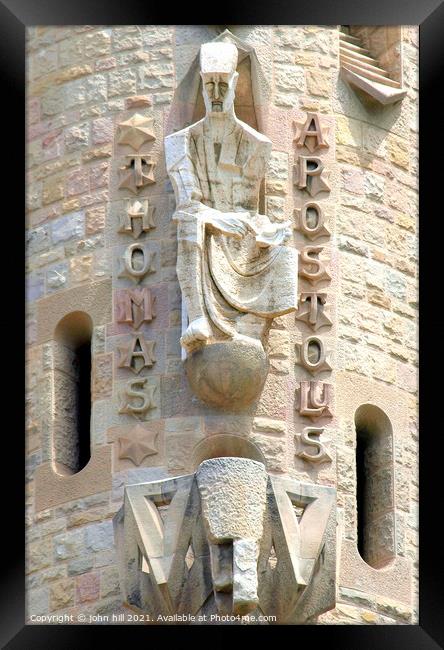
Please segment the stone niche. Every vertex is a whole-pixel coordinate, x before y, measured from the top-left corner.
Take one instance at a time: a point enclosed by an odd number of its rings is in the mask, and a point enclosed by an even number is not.
[[[183,328],[181,343],[184,351],[186,372],[193,392],[208,405],[228,409],[241,410],[255,400],[265,384],[269,366],[264,346],[273,319],[297,310],[297,251],[290,243],[292,232],[291,222],[272,221],[264,212],[264,178],[272,148],[270,139],[256,130],[265,88],[257,59],[252,48],[243,44],[227,31],[213,41],[202,45],[199,56],[184,79],[191,88],[186,102],[184,86],[175,95],[183,113],[190,115],[193,123],[165,137],[166,167],[175,191],[176,207],[173,219],[177,223],[178,241],[177,273],[183,297]],[[237,109],[245,121],[237,118]]]

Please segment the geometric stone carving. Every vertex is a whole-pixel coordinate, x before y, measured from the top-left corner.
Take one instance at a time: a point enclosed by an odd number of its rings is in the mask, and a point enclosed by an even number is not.
[[[149,273],[155,272],[155,269],[153,265],[156,252],[148,251],[145,245],[141,243],[135,243],[128,246],[123,256],[119,259],[120,269],[118,276],[120,278],[128,278],[137,284]]]
[[[315,463],[331,462],[332,459],[325,449],[323,444],[319,440],[320,435],[323,433],[324,429],[315,427],[305,427],[301,434],[295,434],[295,438],[299,442],[299,446],[305,445],[309,447],[314,447],[318,452],[314,454],[309,453],[306,449],[301,448],[296,454],[296,455],[304,460]],[[314,436],[315,438],[309,437]]]
[[[144,142],[156,140],[153,130],[153,126],[154,122],[153,118],[149,118],[137,113],[129,119],[118,124],[118,144],[125,144],[130,145],[136,152]]]
[[[331,367],[327,361],[323,340],[316,336],[310,336],[304,340],[304,342],[295,344],[299,352],[299,363],[313,375],[322,371],[331,370]]]
[[[176,209],[173,218],[178,224],[178,250],[177,273],[189,320],[189,324],[181,339],[182,346],[190,353],[201,348],[204,354],[209,345],[221,339],[252,338],[259,341],[262,335],[249,324],[255,319],[265,327],[266,321],[296,309],[297,251],[283,244],[292,234],[288,223],[274,223],[265,215],[258,214],[258,202],[261,183],[271,154],[272,144],[268,138],[237,118],[233,107],[237,78],[237,47],[232,43],[219,41],[203,44],[200,51],[202,86],[206,115],[202,120],[165,138],[166,167],[175,191]]]
[[[407,90],[402,89],[400,83],[390,78],[388,73],[377,59],[373,58],[367,50],[361,47],[359,39],[351,35],[340,32],[339,37],[340,71],[341,77],[359,92],[370,102],[386,105],[398,102],[406,96]]]
[[[324,224],[324,215],[321,207],[318,203],[312,202],[308,202],[300,209],[294,210],[295,220],[295,228],[311,240],[314,240],[320,237],[330,235],[330,232]]]
[[[321,192],[329,191],[331,189],[326,180],[328,172],[323,175],[324,169],[324,165],[321,159],[315,156],[305,156],[299,155],[297,161],[294,166],[295,170],[296,184],[299,189],[306,189],[311,196],[314,196]]]
[[[154,175],[154,168],[157,164],[154,160],[152,156],[144,154],[133,154],[125,156],[129,161],[123,166],[118,169],[122,178],[118,189],[128,189],[137,194],[140,188],[155,183]]]
[[[118,347],[119,358],[118,365],[119,368],[126,368],[130,369],[137,374],[145,367],[152,367],[156,360],[153,355],[155,343],[155,341],[146,341],[141,333],[137,334],[133,334],[131,342],[126,345]]]
[[[318,293],[313,291],[311,292],[301,292],[300,297],[300,306],[298,311],[295,316],[296,319],[306,323],[309,326],[315,331],[326,325],[332,325],[330,319],[325,315],[324,308],[327,298],[327,293]]]
[[[314,285],[323,280],[330,280],[331,277],[327,271],[323,262],[311,255],[319,255],[323,251],[323,246],[305,246],[301,252],[301,263],[299,273],[299,275],[305,279],[313,285]],[[306,267],[314,267],[318,270],[309,270],[311,269]]]
[[[266,503],[267,474],[263,464],[247,459],[217,458],[202,462],[195,476],[201,500],[202,518],[210,552],[212,582],[215,601],[218,611],[222,614],[244,615],[255,609],[258,604],[257,562],[259,554],[259,543],[263,535],[263,525]],[[256,498],[251,498],[253,492]]]
[[[122,414],[126,414],[143,417],[147,411],[156,407],[154,400],[154,394],[156,390],[156,385],[147,385],[147,378],[141,378],[139,379],[134,379],[129,381],[124,389],[121,393],[121,405],[118,412]]]
[[[319,121],[319,117],[317,113],[307,112],[307,116],[306,121],[301,123],[295,122],[297,129],[297,135],[295,139],[296,145],[298,147],[306,147],[311,153],[317,149],[328,148],[329,146],[324,136],[328,133],[328,128],[322,129]]]
[[[150,322],[155,316],[154,306],[155,298],[148,287],[141,287],[143,288],[125,289],[118,290],[115,295],[116,302],[117,322],[122,323],[131,323],[135,329],[138,329],[143,322]]]
[[[155,443],[158,433],[150,431],[138,424],[126,435],[118,438],[119,450],[118,459],[129,459],[138,467],[147,456],[153,455],[158,453],[158,451],[155,447]]]
[[[134,203],[128,202],[126,213],[120,216],[120,226],[118,232],[126,234],[132,234],[133,238],[137,239],[142,232],[146,232],[155,227],[153,220],[153,215],[156,208],[148,206],[148,200],[140,201],[136,200]]]
[[[275,616],[276,620],[270,622],[301,624],[335,606],[336,532],[335,489],[328,486],[309,484],[268,475],[262,463],[244,458],[223,457],[204,461],[193,474],[155,482],[125,486],[124,505],[113,519],[122,597],[127,605],[137,612],[149,614],[153,622],[182,616],[188,622],[209,622],[212,614],[240,616],[234,623],[242,621],[256,623],[260,615]]]
[[[313,420],[323,417],[333,417],[330,409],[332,398],[332,385],[319,381],[301,381],[297,390],[299,393],[299,415],[308,417]]]

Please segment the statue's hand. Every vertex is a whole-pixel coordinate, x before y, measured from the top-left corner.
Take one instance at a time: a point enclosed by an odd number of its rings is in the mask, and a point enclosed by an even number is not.
[[[256,241],[259,247],[278,246],[285,242],[292,234],[291,221],[280,223],[275,223],[269,222],[265,227],[259,228],[256,237]]]
[[[201,218],[203,218],[207,227],[227,236],[233,237],[237,239],[242,239],[247,233],[251,229],[248,224],[249,212],[241,212],[237,213],[233,212],[224,213],[210,208],[201,213]]]

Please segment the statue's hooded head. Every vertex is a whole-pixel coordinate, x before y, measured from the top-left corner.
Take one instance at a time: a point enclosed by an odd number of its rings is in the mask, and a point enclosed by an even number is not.
[[[232,43],[220,42],[207,43],[202,45],[200,51],[200,62],[204,101],[207,115],[214,114],[231,112],[233,106],[238,75],[236,71],[238,55],[236,46]]]

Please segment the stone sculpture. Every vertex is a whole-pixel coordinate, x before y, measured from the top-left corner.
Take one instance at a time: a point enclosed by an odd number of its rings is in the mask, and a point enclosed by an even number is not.
[[[273,318],[297,310],[297,250],[283,244],[291,235],[291,222],[275,223],[258,212],[259,193],[272,145],[269,139],[238,119],[233,111],[237,77],[237,47],[231,42],[212,42],[201,46],[200,57],[202,85],[206,114],[202,120],[165,138],[166,166],[175,191],[176,207],[174,217],[178,227],[178,253],[177,272],[188,316],[189,323],[181,338],[182,346],[188,351],[187,372],[194,389],[205,401],[221,406],[232,404],[236,395],[244,394],[244,401],[251,401],[266,378],[267,362],[261,341]],[[224,358],[226,383],[224,390],[219,389],[216,365]],[[244,389],[248,386],[252,389],[249,397]]]
[[[261,462],[239,457],[222,457],[202,461],[195,474],[126,487],[123,506],[113,519],[119,560],[120,582],[125,602],[136,611],[149,614],[153,624],[178,615],[201,616],[201,623],[209,622],[211,616],[236,617],[233,623],[248,615],[250,622],[261,622],[260,615],[273,616],[273,623],[306,623],[335,604],[336,512],[335,489],[327,486],[301,483],[292,479],[270,476]]]

